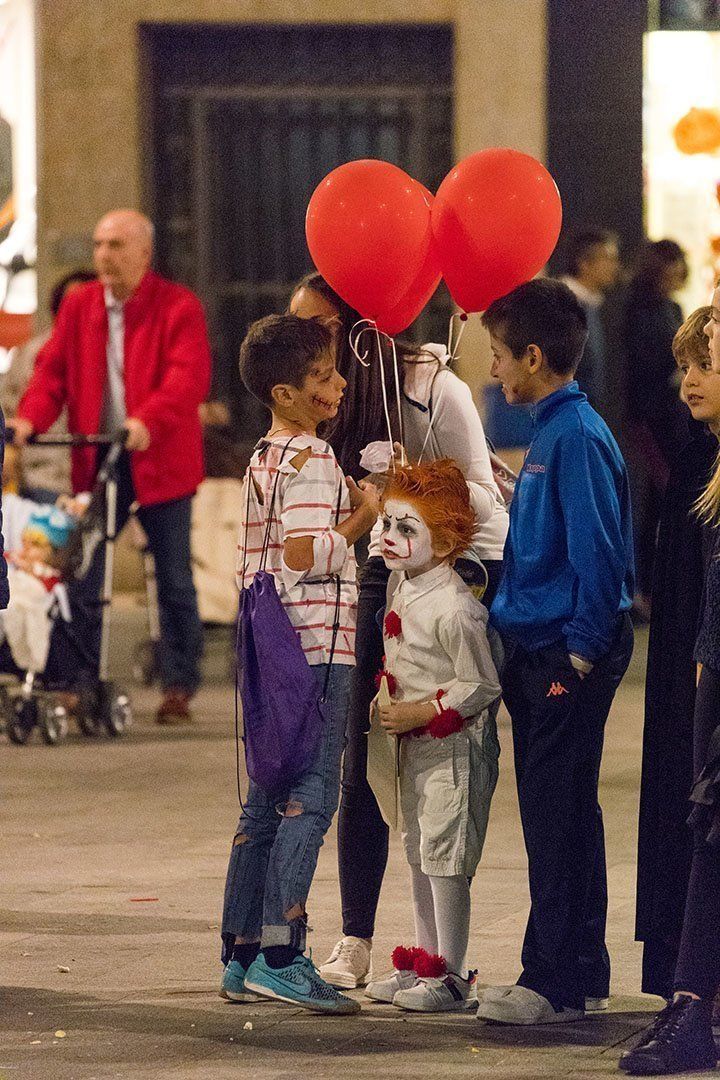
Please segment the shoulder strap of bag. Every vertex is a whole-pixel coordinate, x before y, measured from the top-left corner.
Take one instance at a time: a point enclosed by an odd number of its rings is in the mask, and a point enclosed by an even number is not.
[[[336,590],[335,608],[330,653],[326,667],[326,671],[323,689],[322,702],[326,700],[332,666],[340,623],[341,579],[339,574],[335,574]],[[343,480],[341,479],[339,483],[335,517],[335,526],[339,523],[342,495],[342,490]]]
[[[277,492],[280,476],[280,467],[287,451],[295,436],[292,436],[283,447],[276,471],[268,510],[267,519],[260,558],[259,571],[264,571],[266,567],[269,547],[272,524]]]

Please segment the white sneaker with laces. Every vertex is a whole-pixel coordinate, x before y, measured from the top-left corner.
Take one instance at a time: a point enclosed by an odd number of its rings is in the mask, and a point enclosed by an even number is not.
[[[610,1001],[609,997],[585,997],[585,1012],[594,1013],[603,1012],[608,1010]]]
[[[393,1000],[393,1005],[406,1010],[429,1013],[464,1011],[477,1003],[473,997],[471,1001],[472,980],[459,977],[456,973],[449,972],[441,977],[419,977],[415,986],[397,991]]]
[[[409,989],[417,984],[419,978],[414,970],[395,970],[383,979],[377,980],[368,984],[365,990],[365,995],[375,1001],[392,1004],[398,992]]]
[[[333,987],[345,989],[354,989],[364,985],[369,981],[371,962],[371,942],[352,936],[341,938],[335,946],[330,956],[319,970],[321,977]]]

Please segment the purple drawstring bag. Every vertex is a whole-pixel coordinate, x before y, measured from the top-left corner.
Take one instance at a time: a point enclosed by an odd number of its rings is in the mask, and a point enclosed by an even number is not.
[[[242,705],[246,767],[249,779],[271,796],[286,793],[294,782],[310,765],[316,752],[324,721],[321,704],[326,695],[339,621],[340,579],[336,577],[337,597],[331,649],[324,686],[320,687],[303,651],[298,633],[291,623],[278,594],[274,578],[265,568],[279,475],[278,467],[272,492],[259,567],[250,585],[241,591],[236,646],[238,682]],[[245,545],[247,549],[247,524],[253,478],[248,467]],[[291,440],[284,447],[280,462],[290,444]]]
[[[246,765],[248,776],[257,786],[270,793],[281,793],[288,790],[294,780],[307,769],[315,753],[323,721],[320,705],[321,689],[302,649],[297,634],[284,609],[271,574],[263,570],[256,573],[252,582],[241,594],[237,642],[237,656],[243,717]]]

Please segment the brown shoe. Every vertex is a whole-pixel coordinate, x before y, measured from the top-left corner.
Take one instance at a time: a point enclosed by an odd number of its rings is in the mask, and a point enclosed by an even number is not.
[[[168,726],[180,726],[193,723],[193,718],[189,706],[191,696],[187,691],[179,689],[169,689],[165,691],[163,699],[156,713],[156,721],[159,725]]]

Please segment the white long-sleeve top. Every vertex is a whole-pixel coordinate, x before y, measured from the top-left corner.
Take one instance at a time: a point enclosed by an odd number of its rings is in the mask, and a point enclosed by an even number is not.
[[[509,522],[508,513],[494,480],[483,425],[468,386],[448,368],[448,352],[441,344],[425,344],[418,362],[406,361],[403,365],[403,395],[401,401],[405,447],[410,461],[418,460],[422,452],[423,460],[454,459],[466,479],[476,520],[475,531],[470,546],[461,556],[476,562],[502,559]],[[371,536],[370,555],[380,555],[381,521],[377,522]]]
[[[500,696],[501,690],[487,637],[487,611],[448,563],[442,564],[414,578],[409,578],[401,571],[392,572],[388,583],[386,614],[393,610],[400,619],[400,633],[394,637],[384,631],[385,669],[396,681],[395,699],[415,702],[437,700],[439,690],[442,709],[455,709],[464,718],[474,717],[484,711]]]

